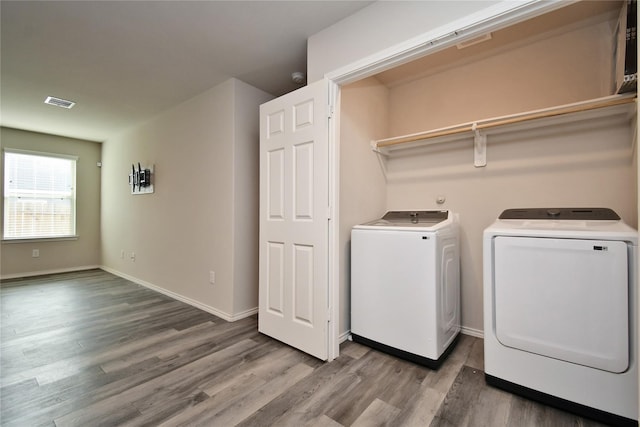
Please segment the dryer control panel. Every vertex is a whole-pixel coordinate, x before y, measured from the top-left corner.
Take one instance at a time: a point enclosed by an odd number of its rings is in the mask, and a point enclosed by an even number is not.
[[[618,220],[621,218],[612,209],[606,208],[527,208],[523,209],[508,209],[502,212],[498,219],[520,219],[549,220]]]

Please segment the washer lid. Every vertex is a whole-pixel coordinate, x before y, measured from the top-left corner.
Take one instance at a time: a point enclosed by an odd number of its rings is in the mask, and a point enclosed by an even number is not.
[[[412,225],[426,227],[434,225],[444,221],[448,218],[448,210],[428,210],[426,211],[388,211],[381,219],[379,225],[388,225],[392,226],[397,225]]]
[[[498,219],[524,219],[547,220],[620,220],[620,217],[612,210],[608,208],[527,208],[523,209],[508,209],[502,212]]]

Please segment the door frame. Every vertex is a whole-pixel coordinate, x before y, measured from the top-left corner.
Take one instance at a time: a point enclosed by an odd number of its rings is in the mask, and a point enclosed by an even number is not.
[[[492,6],[447,24],[325,74],[329,96],[329,126],[328,133],[329,155],[329,198],[331,208],[328,241],[329,281],[328,294],[330,324],[328,350],[328,361],[338,358],[340,343],[348,338],[349,330],[340,335],[340,264],[345,261],[340,259],[339,205],[340,187],[339,167],[340,163],[340,87],[436,52],[454,45],[535,17],[569,5],[577,1],[555,0],[548,1],[535,0],[531,1],[521,0],[516,2],[512,1],[502,1]]]

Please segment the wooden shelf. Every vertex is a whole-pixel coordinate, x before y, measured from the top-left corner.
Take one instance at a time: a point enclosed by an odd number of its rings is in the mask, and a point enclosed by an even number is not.
[[[635,92],[628,94],[611,96],[570,104],[476,121],[427,131],[390,138],[375,140],[371,143],[373,150],[384,155],[389,155],[393,152],[400,149],[446,142],[467,138],[474,138],[476,154],[475,166],[486,166],[485,156],[486,138],[491,132],[498,132],[498,128],[525,126],[524,123],[538,121],[540,125],[549,123],[549,119],[555,122],[571,122],[585,119],[585,113],[591,112],[597,117],[635,111],[637,96]]]

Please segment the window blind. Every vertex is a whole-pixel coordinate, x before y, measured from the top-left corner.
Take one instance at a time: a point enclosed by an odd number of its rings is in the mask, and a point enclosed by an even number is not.
[[[75,216],[76,204],[75,197],[76,159],[60,157],[52,155],[4,151],[4,239],[19,239],[65,237],[75,235]]]

